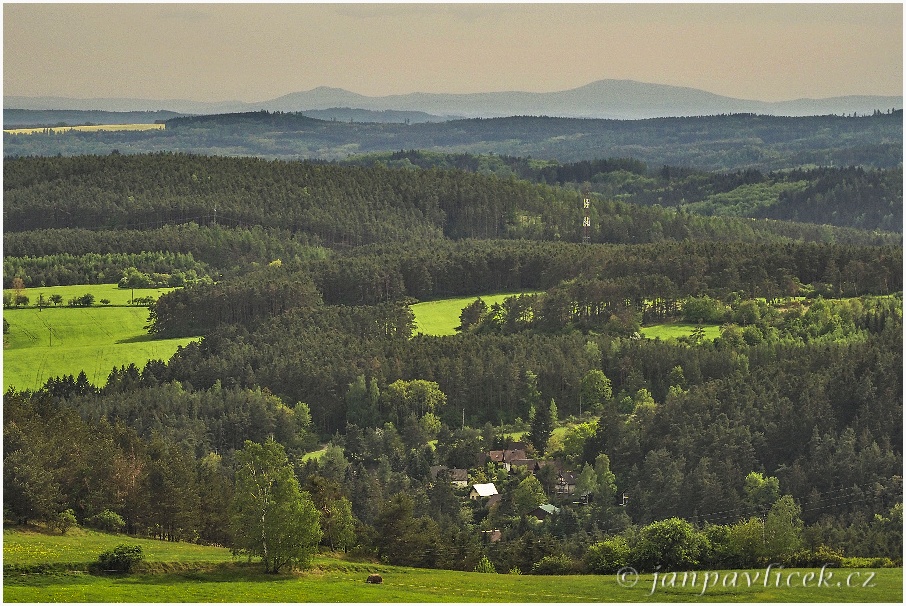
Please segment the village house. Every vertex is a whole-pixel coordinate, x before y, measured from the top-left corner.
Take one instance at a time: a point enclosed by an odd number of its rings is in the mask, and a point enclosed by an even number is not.
[[[468,485],[468,472],[466,469],[452,468],[452,469],[445,466],[438,465],[430,467],[430,473],[432,480],[436,480],[440,474],[445,473],[449,476],[450,481],[455,487],[463,488]]]
[[[576,487],[576,474],[572,471],[566,469],[563,461],[543,461],[538,463],[538,468],[544,467],[551,468],[555,471],[556,479],[549,488],[555,494],[559,496],[565,496],[574,494]]]
[[[511,448],[504,450],[494,450],[486,452],[480,454],[479,461],[481,465],[491,462],[509,472],[516,466],[523,466],[527,467],[529,472],[533,474],[539,469],[539,465],[537,461],[533,459],[529,459],[524,448]]]
[[[534,459],[530,459],[525,458],[521,459],[513,459],[510,463],[510,468],[511,470],[517,467],[525,467],[530,474],[534,475],[540,470],[541,466],[539,462]]]
[[[533,516],[540,520],[544,520],[553,515],[556,515],[560,510],[559,508],[551,504],[543,504],[530,511],[529,515]]]
[[[575,493],[576,487],[576,476],[574,472],[568,471],[561,471],[558,475],[557,483],[555,486],[555,493],[559,495],[571,495]]]
[[[492,483],[482,483],[480,484],[474,484],[469,493],[469,498],[472,500],[478,500],[484,498],[489,498],[498,494],[496,486]]]

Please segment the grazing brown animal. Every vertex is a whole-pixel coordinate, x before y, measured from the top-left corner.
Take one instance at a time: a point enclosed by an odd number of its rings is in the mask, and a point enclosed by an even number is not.
[[[368,583],[377,584],[381,584],[383,581],[381,575],[377,574],[371,574],[367,577],[366,582]]]

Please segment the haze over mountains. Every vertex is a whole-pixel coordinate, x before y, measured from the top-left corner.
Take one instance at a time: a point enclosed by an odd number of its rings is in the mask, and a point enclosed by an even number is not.
[[[578,88],[549,93],[503,92],[459,94],[417,93],[371,97],[336,88],[321,87],[255,103],[235,101],[215,102],[199,102],[184,100],[119,99],[115,98],[80,99],[57,97],[4,96],[4,108],[40,110],[167,111],[190,114],[214,114],[264,110],[271,111],[296,112],[349,108],[382,112],[421,112],[407,117],[413,121],[435,121],[439,119],[516,116],[523,115],[617,119],[636,119],[742,113],[789,116],[840,114],[869,114],[877,110],[903,109],[902,96],[847,96],[819,99],[800,99],[777,102],[737,99],[692,88],[646,83],[629,80],[600,80]]]

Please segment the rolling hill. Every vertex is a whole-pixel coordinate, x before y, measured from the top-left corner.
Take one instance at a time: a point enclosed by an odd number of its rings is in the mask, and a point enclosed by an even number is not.
[[[118,99],[78,99],[55,97],[4,96],[4,108],[58,110],[146,111],[152,109],[195,114],[231,113],[262,110],[292,112],[338,108],[348,108],[378,111],[412,111],[453,118],[481,118],[523,115],[616,119],[636,119],[740,113],[793,116],[840,114],[870,114],[876,110],[903,109],[902,96],[847,96],[822,99],[803,99],[773,102],[730,98],[693,88],[612,79],[596,81],[574,89],[550,92],[528,92],[514,91],[462,94],[416,93],[372,97],[337,88],[323,87],[288,94],[274,99],[250,103],[237,101],[205,102],[182,100]]]

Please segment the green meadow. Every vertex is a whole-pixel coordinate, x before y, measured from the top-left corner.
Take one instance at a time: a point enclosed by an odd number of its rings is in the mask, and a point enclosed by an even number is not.
[[[315,557],[309,570],[275,575],[265,575],[255,563],[231,556],[229,549],[111,535],[77,528],[62,536],[41,531],[4,530],[4,602],[385,602],[408,603],[420,602],[509,603],[562,602],[902,602],[903,569],[784,569],[736,571],[707,571],[661,575],[568,575],[558,576],[491,574],[400,567],[349,558],[341,554],[323,553]],[[141,545],[147,560],[131,575],[93,575],[86,572],[88,565],[102,552],[124,543]],[[364,582],[369,573],[380,573],[384,583],[373,586]]]
[[[470,296],[432,301],[414,304],[410,306],[415,316],[416,327],[414,332],[432,336],[444,336],[457,334],[455,328],[460,322],[459,317],[463,308],[476,300],[477,296]],[[641,332],[643,338],[668,340],[690,335],[699,325],[688,323],[672,322],[663,324],[644,327]],[[495,303],[502,303],[506,298],[520,294],[532,294],[530,293],[511,293],[505,294],[480,295],[489,307]],[[712,340],[720,335],[720,327],[716,325],[703,325],[705,340]]]
[[[86,570],[89,563],[95,561],[101,552],[110,550],[122,543],[141,545],[147,562],[209,562],[218,563],[234,561],[228,548],[136,538],[100,532],[76,527],[70,530],[64,535],[35,527],[28,530],[16,528],[5,528],[3,534],[3,558],[4,566],[26,567],[49,564],[52,568],[76,570]]]
[[[66,375],[77,376],[82,370],[94,385],[103,386],[112,368],[134,363],[141,368],[150,359],[169,359],[179,346],[185,346],[195,338],[157,339],[143,330],[148,320],[148,309],[143,306],[128,306],[133,294],[130,289],[119,289],[114,285],[108,284],[26,289],[25,293],[30,299],[30,307],[3,309],[3,317],[9,324],[9,331],[4,336],[3,365],[3,388],[34,389],[43,385],[49,378]],[[90,293],[95,296],[95,304],[88,308],[67,307],[68,299]],[[63,297],[62,307],[34,307],[40,294],[47,300],[56,293]],[[151,296],[155,298],[171,289],[134,289],[135,298]],[[100,305],[100,299],[109,299],[110,305]]]
[[[456,327],[461,323],[459,318],[463,308],[476,300],[480,296],[469,296],[417,303],[410,306],[415,316],[415,332],[431,336],[445,336],[457,334]],[[507,293],[501,294],[480,295],[481,299],[489,306],[498,303],[502,303],[506,298],[528,293]]]
[[[716,325],[701,325],[689,323],[677,322],[673,322],[645,327],[641,329],[642,336],[649,339],[660,339],[664,341],[674,339],[691,335],[695,329],[701,327],[704,331],[704,336],[705,340],[712,340],[720,335],[720,326]]]

